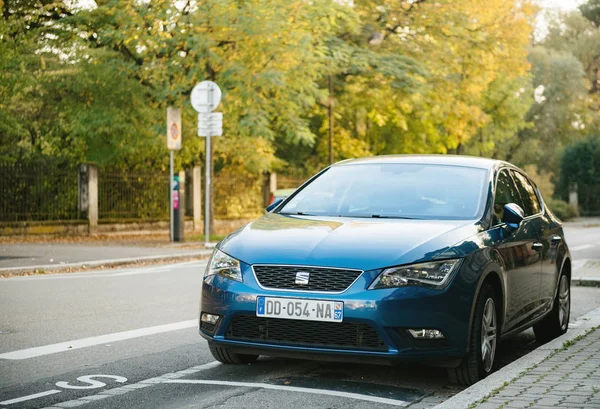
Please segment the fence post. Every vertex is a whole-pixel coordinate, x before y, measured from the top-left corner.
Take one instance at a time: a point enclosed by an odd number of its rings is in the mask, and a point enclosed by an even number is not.
[[[88,187],[88,164],[79,164],[78,181],[78,204],[77,202],[78,216],[80,218],[87,218],[88,206],[89,202]]]
[[[90,164],[88,170],[88,192],[89,198],[88,209],[88,213],[89,233],[93,235],[96,231],[98,226],[98,169],[96,165]]]
[[[202,218],[201,195],[201,167],[196,165],[193,169],[192,178],[192,189],[193,211],[193,227],[195,231],[201,231],[202,227]]]
[[[577,183],[574,183],[569,185],[569,204],[572,208],[576,209],[580,208],[578,206],[578,190]]]
[[[81,216],[88,220],[88,233],[93,234],[96,232],[98,224],[98,170],[96,165],[90,164],[81,164],[79,168],[78,181],[78,209]]]
[[[278,174],[274,173],[264,172],[263,191],[263,207],[267,207],[270,202],[271,194],[277,190],[277,175]]]

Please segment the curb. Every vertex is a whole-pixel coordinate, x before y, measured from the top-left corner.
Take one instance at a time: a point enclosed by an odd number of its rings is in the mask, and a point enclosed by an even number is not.
[[[590,287],[600,287],[600,278],[596,277],[575,277],[577,278],[573,278],[571,284],[575,286]]]
[[[596,326],[600,325],[600,307],[587,313],[575,321],[569,324],[569,329],[567,333],[541,346],[489,376],[459,393],[442,403],[434,407],[434,409],[463,409],[475,406],[479,402],[498,389],[502,388],[518,378],[534,366],[539,364],[550,356],[557,350],[563,348],[566,342],[573,341],[577,338],[586,334],[588,330]]]
[[[581,259],[573,262],[571,284],[576,286],[593,287],[600,287],[600,259]]]
[[[196,252],[180,253],[167,255],[145,256],[138,257],[103,260],[97,260],[63,264],[56,264],[16,267],[0,268],[0,277],[28,275],[29,274],[39,272],[40,270],[56,272],[77,270],[78,269],[86,269],[96,267],[113,267],[131,264],[135,264],[149,262],[158,262],[177,261],[197,258],[199,259],[206,258],[212,254],[212,250],[204,250]]]

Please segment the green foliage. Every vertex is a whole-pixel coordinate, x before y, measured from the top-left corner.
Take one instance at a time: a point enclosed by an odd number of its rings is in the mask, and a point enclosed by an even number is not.
[[[46,0],[0,0],[0,161],[11,162],[58,156],[72,163],[91,162],[124,172],[164,173],[169,165],[165,141],[165,111],[168,106],[183,107],[183,149],[176,154],[176,169],[203,163],[204,140],[196,136],[197,116],[188,102],[192,87],[201,80],[215,80],[223,89],[224,137],[214,139],[216,194],[229,200],[214,203],[219,213],[233,217],[260,210],[262,173],[273,170],[295,176],[310,175],[329,163],[329,107],[333,106],[334,160],[380,154],[413,153],[460,153],[507,159],[521,165],[531,165],[550,192],[563,147],[600,129],[599,109],[600,31],[597,22],[598,0],[590,0],[577,12],[559,16],[549,24],[547,38],[532,47],[530,41],[535,10],[528,0],[487,1],[355,0],[352,6],[333,0],[204,0],[196,2],[117,0],[98,0],[92,9],[76,9],[73,2]]]
[[[531,122],[533,126],[522,129],[519,133],[517,138],[509,148],[507,158],[520,165],[528,164],[536,164],[539,169],[550,171],[557,168],[560,148],[569,142],[580,137],[585,131],[584,118],[586,114],[586,109],[585,99],[587,92],[585,85],[585,74],[579,60],[570,53],[558,51],[541,46],[535,46],[529,57],[532,64],[532,86],[534,90],[534,100],[526,116],[526,120]]]
[[[579,216],[578,210],[574,208],[564,201],[559,199],[548,199],[544,202],[558,218],[564,221],[566,221],[570,219],[575,218]]]
[[[589,136],[582,140],[572,143],[566,147],[561,161],[561,172],[560,191],[563,197],[567,196],[570,187],[576,186],[578,191],[579,205],[582,211],[592,213],[596,213],[600,211],[600,136]]]
[[[588,0],[588,2],[580,5],[579,8],[583,16],[593,23],[598,27],[600,27],[600,0]]]

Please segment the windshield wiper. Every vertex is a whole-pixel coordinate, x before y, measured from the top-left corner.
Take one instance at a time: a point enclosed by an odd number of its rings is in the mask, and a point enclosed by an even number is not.
[[[413,217],[395,216],[389,216],[377,214],[374,214],[369,217],[374,218],[380,218],[399,219],[404,219],[414,220],[418,219]]]
[[[303,212],[297,212],[285,213],[281,212],[278,214],[285,215],[294,215],[311,216],[316,216],[316,215]]]

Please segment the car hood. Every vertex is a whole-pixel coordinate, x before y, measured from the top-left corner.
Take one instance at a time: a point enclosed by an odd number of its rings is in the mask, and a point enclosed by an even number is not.
[[[456,244],[478,232],[478,224],[473,221],[382,219],[294,216],[270,213],[231,234],[219,244],[219,248],[226,253],[248,264],[282,264],[323,266],[369,270],[415,262],[464,256],[477,247],[472,244],[468,246]]]

